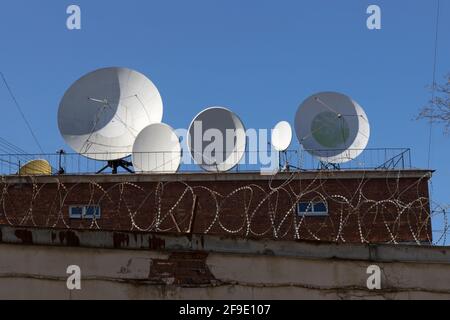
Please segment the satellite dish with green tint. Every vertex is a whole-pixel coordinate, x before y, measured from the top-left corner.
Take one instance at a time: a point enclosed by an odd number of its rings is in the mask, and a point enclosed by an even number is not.
[[[370,127],[367,116],[361,106],[349,97],[340,93],[328,92],[323,92],[310,97],[302,103],[297,112],[295,120],[295,129],[299,141],[308,152],[324,162],[337,164],[347,162],[352,160],[359,156],[364,150],[368,143],[370,135]]]
[[[329,111],[325,111],[317,115],[313,120],[311,127],[311,131],[313,136],[319,144],[325,148],[339,148],[345,145],[345,143],[348,139],[350,130],[347,122],[343,116],[337,119],[335,113]]]

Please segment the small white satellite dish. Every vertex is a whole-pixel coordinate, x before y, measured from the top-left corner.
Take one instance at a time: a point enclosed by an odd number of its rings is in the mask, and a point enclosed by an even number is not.
[[[292,129],[289,123],[285,121],[280,121],[275,127],[272,132],[272,145],[276,151],[282,152],[287,150],[289,147],[292,141]]]
[[[179,138],[171,127],[162,123],[156,123],[158,124],[153,124],[143,129],[136,139],[133,148],[133,165],[136,172],[147,173],[176,173],[180,167],[181,159],[181,147]]]
[[[295,128],[297,136],[304,149],[322,161],[335,164],[344,163],[352,160],[359,156],[367,146],[370,135],[370,125],[366,114],[360,105],[345,95],[339,93],[329,92],[324,92],[312,96],[305,101],[298,109],[295,120]]]
[[[241,160],[245,153],[246,147],[246,134],[244,126],[238,116],[226,108],[222,107],[212,107],[203,111],[195,117],[190,126],[188,132],[188,139],[187,144],[192,157],[197,164],[205,170],[211,172],[225,172],[234,168]]]
[[[58,114],[58,123],[60,132],[67,143],[78,153],[94,160],[116,160],[124,158],[131,154],[134,141],[139,132],[148,125],[161,122],[163,113],[163,106],[161,96],[153,83],[141,73],[125,68],[112,67],[97,70],[84,76],[73,84],[67,91],[61,101]]]

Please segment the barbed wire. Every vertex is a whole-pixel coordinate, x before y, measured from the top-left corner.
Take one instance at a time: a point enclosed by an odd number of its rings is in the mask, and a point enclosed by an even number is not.
[[[288,178],[282,181],[273,179],[263,182],[252,182],[234,181],[221,184],[217,182],[188,182],[178,181],[147,183],[132,183],[128,182],[100,184],[93,178],[91,182],[67,184],[55,175],[53,183],[39,183],[33,176],[30,184],[22,184],[20,189],[4,177],[0,182],[0,223],[15,226],[123,231],[215,234],[236,236],[248,238],[268,238],[278,240],[301,240],[346,243],[381,243],[446,244],[449,228],[447,218],[448,207],[433,205],[431,212],[428,198],[422,184],[427,182],[428,174],[419,179],[386,178],[382,186],[384,191],[376,190],[364,173],[357,179],[351,181],[334,179],[331,185],[327,172],[319,172],[310,180],[302,180],[300,172],[292,172]],[[68,206],[81,205],[100,206],[103,216],[99,219],[74,220],[69,218]],[[303,201],[323,201],[327,203],[329,215],[320,217],[298,215],[297,205]],[[432,232],[431,219],[443,219],[442,227]]]

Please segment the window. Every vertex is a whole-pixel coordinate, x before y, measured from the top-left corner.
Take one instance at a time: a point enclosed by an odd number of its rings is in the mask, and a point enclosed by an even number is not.
[[[69,212],[71,220],[72,219],[82,219],[83,215],[83,207],[77,206],[73,206],[69,208]]]
[[[328,206],[326,202],[322,201],[311,201],[309,202],[301,202],[299,203],[297,208],[297,212],[299,216],[327,216],[328,214]]]
[[[100,207],[98,206],[87,206],[86,208],[85,206],[85,211],[84,218],[91,219],[99,219],[100,217]]]
[[[90,206],[70,206],[69,209],[69,213],[70,219],[99,219],[101,216],[101,210],[100,206],[97,206],[94,205]]]
[[[313,211],[313,204],[310,202],[300,202],[298,206],[298,213],[302,214],[306,214],[314,212]]]
[[[318,202],[314,203],[314,213],[317,214],[322,214],[327,215],[328,213],[328,208],[326,203],[324,202]]]

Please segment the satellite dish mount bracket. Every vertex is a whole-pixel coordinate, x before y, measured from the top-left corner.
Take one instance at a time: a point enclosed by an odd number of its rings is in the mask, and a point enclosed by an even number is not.
[[[106,165],[100,170],[96,173],[98,174],[102,173],[108,169],[111,168],[112,170],[112,174],[116,174],[118,173],[118,169],[121,168],[125,170],[130,173],[134,173],[134,171],[129,168],[133,166],[134,165],[130,162],[122,159],[118,160],[112,160],[108,161]]]

